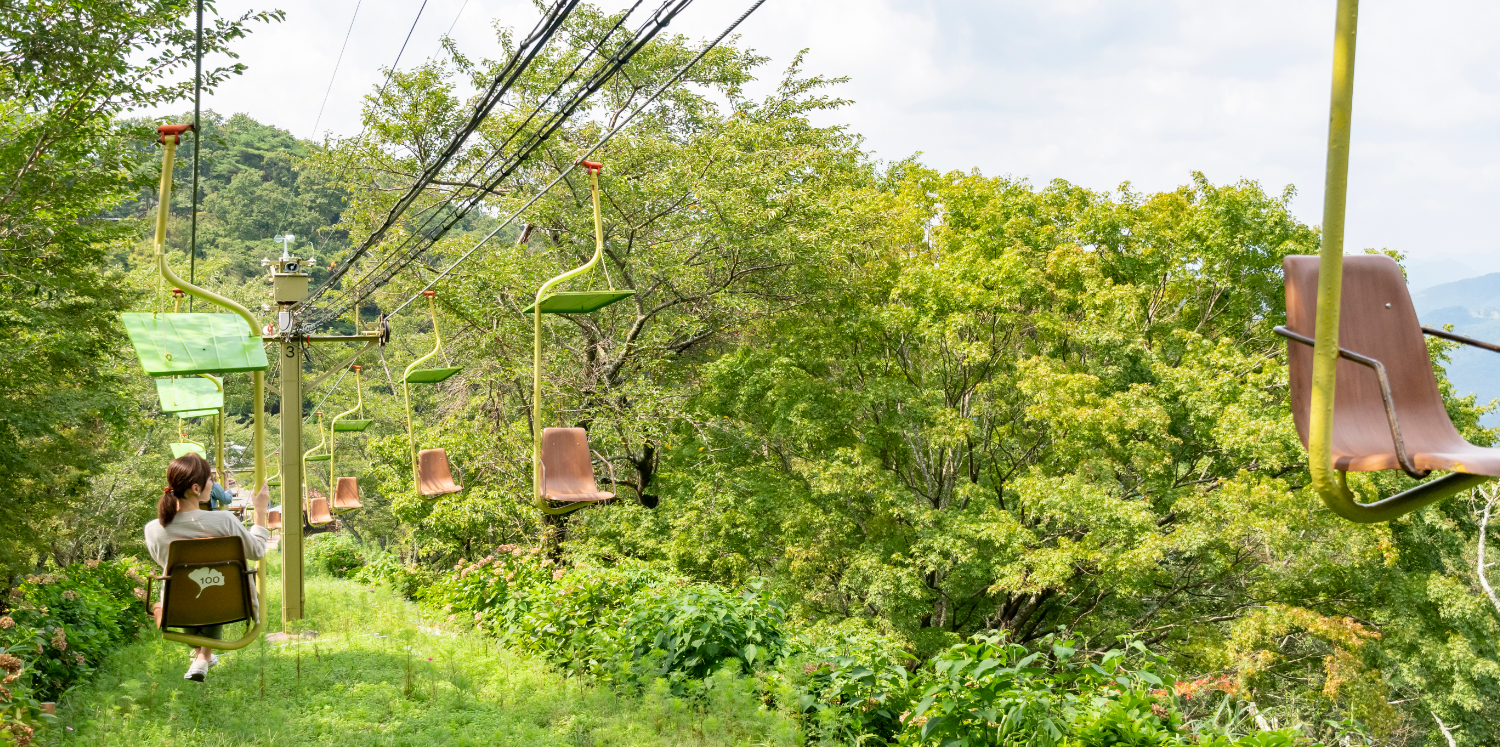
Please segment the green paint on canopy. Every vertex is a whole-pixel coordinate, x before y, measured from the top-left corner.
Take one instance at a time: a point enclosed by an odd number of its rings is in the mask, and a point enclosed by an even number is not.
[[[337,421],[332,425],[335,432],[362,432],[373,423],[372,419],[345,420]]]
[[[217,415],[221,411],[217,408],[211,409],[188,411],[180,412],[176,413],[180,419],[187,419]]]
[[[323,455],[319,455],[308,457],[303,461],[307,462],[322,462],[329,461],[330,456],[325,454]]]
[[[179,458],[189,453],[194,453],[206,459],[207,457],[204,447],[195,443],[172,443],[170,446],[174,459]]]
[[[147,374],[154,377],[174,375],[263,371],[270,367],[260,338],[249,336],[245,320],[234,314],[138,313],[121,314],[125,328],[140,361]]]
[[[541,312],[553,314],[584,314],[593,312],[634,295],[634,290],[609,291],[559,292],[550,294],[541,301]],[[521,313],[532,313],[534,302],[523,309]]]
[[[207,378],[195,376],[187,378],[162,378],[155,381],[163,412],[168,413],[209,410],[216,411],[223,406],[222,379],[217,377]]]
[[[406,383],[437,383],[445,380],[462,370],[462,367],[453,367],[449,368],[423,369],[414,370],[405,376]]]

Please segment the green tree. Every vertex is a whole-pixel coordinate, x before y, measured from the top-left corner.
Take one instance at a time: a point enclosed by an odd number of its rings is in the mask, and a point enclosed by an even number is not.
[[[0,402],[0,487],[8,520],[0,524],[0,572],[7,576],[38,559],[58,530],[57,517],[86,494],[89,481],[134,415],[123,384],[127,349],[115,313],[121,310],[120,278],[104,262],[112,248],[135,239],[137,224],[106,219],[108,212],[152,183],[152,152],[135,144],[148,142],[144,128],[116,126],[115,117],[130,109],[182,100],[193,88],[181,75],[191,69],[193,32],[188,6],[173,2],[60,2],[31,0],[0,6],[0,190],[0,381],[6,382]],[[243,67],[212,63],[255,22],[280,18],[276,13],[250,13],[238,18],[212,20],[204,30],[204,53],[211,58],[203,82],[209,90]]]

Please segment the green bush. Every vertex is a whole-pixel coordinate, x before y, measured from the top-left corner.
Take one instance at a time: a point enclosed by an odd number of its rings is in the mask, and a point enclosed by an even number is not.
[[[145,577],[152,568],[133,559],[108,562],[92,561],[67,567],[58,572],[27,576],[10,591],[0,623],[0,714],[0,742],[27,743],[41,718],[40,701],[52,701],[93,673],[95,667],[112,651],[133,638],[150,623],[146,602]]]
[[[347,578],[355,576],[366,564],[365,550],[351,535],[344,532],[318,534],[309,538],[306,544],[307,556],[315,567],[336,578]]]
[[[564,571],[535,550],[505,547],[498,554],[473,563],[461,563],[420,594],[425,604],[451,615],[472,616],[475,623],[501,637],[520,650],[543,656],[569,670],[599,677],[623,688],[640,688],[661,679],[675,695],[698,691],[707,677],[727,667],[737,672],[752,671],[777,660],[784,654],[784,610],[754,582],[738,595],[709,584],[692,584],[641,565],[627,563],[611,568],[582,567]]]
[[[362,583],[374,585],[387,585],[396,593],[408,599],[415,599],[424,588],[433,582],[433,574],[422,566],[414,563],[403,563],[399,557],[389,553],[379,553],[370,558],[354,575],[355,579]]]
[[[779,666],[777,697],[793,711],[809,741],[847,744],[871,734],[882,741],[893,740],[903,727],[899,715],[911,707],[910,671],[917,664],[899,639],[867,630],[851,620],[839,625],[811,627],[790,640],[793,653]]]
[[[1185,722],[1175,692],[1175,678],[1163,659],[1136,642],[1103,653],[1097,661],[1077,653],[1073,640],[1046,638],[1034,650],[1007,640],[1004,635],[976,635],[969,643],[953,646],[935,658],[914,683],[920,701],[901,717],[903,728],[897,739],[901,745],[941,745],[945,747],[997,747],[1021,744],[1054,747],[1219,745],[1241,747],[1292,747],[1312,744],[1294,729],[1245,735],[1199,733]]]

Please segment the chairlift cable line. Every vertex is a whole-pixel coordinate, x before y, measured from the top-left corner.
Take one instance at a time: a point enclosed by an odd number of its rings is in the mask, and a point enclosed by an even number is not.
[[[313,138],[317,139],[317,129],[323,113],[344,54],[361,5],[363,0],[358,0],[342,46],[327,88],[313,129]]]
[[[640,113],[652,104],[671,86],[677,82],[710,51],[718,45],[737,27],[766,1],[756,0],[753,4],[713,41],[682,67],[644,102],[628,114],[626,118],[604,135],[541,191],[471,248],[455,262],[430,281],[418,292],[387,314],[387,319],[399,312],[445,277],[466,260],[477,250],[513,221],[576,169],[580,163],[591,155],[622,130]]]
[[[468,198],[462,212],[450,218],[431,235],[417,237],[429,240],[427,245],[420,244],[407,250],[405,257],[396,257],[394,252],[377,264],[376,269],[394,260],[400,264],[380,273],[384,276],[367,281],[376,270],[367,271],[357,285],[367,289],[352,289],[347,293],[355,295],[352,303],[358,303],[387,282],[429,248],[431,242],[440,238],[487,193],[491,192],[559,129],[573,111],[617,73],[679,13],[693,0],[666,0],[653,15],[653,19],[642,26],[625,48],[617,51],[611,61],[577,89],[567,103],[560,109],[509,160],[509,164]],[[352,301],[344,300],[342,304],[323,309],[319,315],[306,321],[304,329],[314,328],[343,313]],[[673,83],[705,54],[723,39],[723,34],[685,66],[672,76],[666,85]],[[762,3],[756,2],[749,11],[726,30],[726,34]],[[654,101],[665,88],[660,88],[647,103]],[[318,290],[325,290],[331,281],[325,281]],[[346,262],[339,270],[345,270],[350,265]],[[451,200],[436,207],[451,205]],[[485,240],[493,236],[493,231]]]
[[[343,262],[309,293],[303,303],[310,304],[335,283],[339,281],[352,265],[382,239],[404,212],[436,177],[509,90],[578,4],[579,0],[558,0],[522,43],[477,102],[469,119],[392,207],[385,219]]]
[[[404,51],[410,40],[417,24],[422,15],[428,0],[423,0],[418,12],[394,61],[379,92],[377,94],[377,98],[385,91],[394,75]]]
[[[352,304],[363,300],[413,261],[471,210],[550,136],[581,102],[599,88],[681,11],[692,0],[665,0],[655,14],[654,28],[649,21],[638,29],[633,39],[611,54],[606,63],[593,73],[550,118],[539,135],[534,134],[517,154],[512,155],[500,173],[479,186],[479,191],[465,197],[458,212],[447,217],[442,225],[433,230],[427,228],[441,211],[459,200],[457,194],[426,209],[433,211],[420,229],[423,233],[404,240],[364,272],[351,290],[344,293],[345,297],[353,296]],[[504,147],[522,133],[525,127],[559,94],[582,67],[595,57],[602,46],[639,6],[638,0],[594,46],[565,78],[528,117],[525,123],[511,134],[470,178],[478,177],[484,168],[504,153]],[[351,302],[346,300],[332,310],[324,308],[321,314],[308,322],[307,327],[317,327],[349,309]],[[312,302],[331,285],[331,277],[312,292],[307,301]],[[337,270],[343,274],[358,256],[347,259]],[[360,250],[366,250],[373,243],[366,239]],[[466,132],[460,132],[454,139],[467,137]],[[429,178],[430,169],[422,177]]]
[[[555,99],[584,66],[596,56],[599,50],[614,34],[644,0],[637,0],[626,13],[620,16],[616,23],[579,61],[567,75],[505,140],[497,146],[486,160],[474,168],[466,181],[483,180],[483,172],[504,153],[506,147],[518,136],[524,133],[526,128],[547,105]],[[481,184],[477,192],[465,197],[459,213],[447,219],[448,225],[442,226],[436,231],[428,231],[428,228],[437,217],[443,214],[444,209],[451,206],[460,199],[457,193],[445,200],[430,207],[430,213],[421,226],[413,230],[413,234],[418,240],[429,239],[428,244],[433,243],[477,205],[484,195],[493,191],[492,186],[509,174],[525,157],[520,157],[497,179],[492,177],[489,185]],[[354,286],[358,287],[366,284],[367,280],[379,274],[391,260],[399,260],[398,253],[413,240],[408,238],[380,259],[374,266],[366,269]],[[416,258],[414,256],[406,259],[404,263],[394,271],[399,271]],[[407,248],[406,253],[414,255],[426,249],[423,247],[415,250]],[[532,143],[528,142],[530,147],[524,148],[527,153],[534,149],[540,142]],[[375,287],[385,284],[389,277],[376,282]],[[576,108],[575,104],[564,108],[564,117],[567,111]],[[619,65],[614,65],[610,75],[619,69]],[[316,323],[321,323],[325,319],[319,318]],[[369,295],[366,293],[360,300]],[[578,98],[575,91],[574,98]],[[343,311],[341,306],[339,313]],[[553,119],[557,118],[555,113]]]
[[[446,37],[451,37],[451,32],[456,26],[457,22],[461,17],[463,12],[466,8],[468,0],[464,0],[463,4],[462,4],[449,29],[444,35]]]

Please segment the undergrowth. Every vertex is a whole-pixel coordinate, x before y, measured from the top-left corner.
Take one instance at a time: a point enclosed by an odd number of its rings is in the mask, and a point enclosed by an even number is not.
[[[664,745],[795,744],[795,724],[763,709],[753,685],[738,677],[709,677],[696,700],[678,697],[668,688],[648,688],[638,696],[623,695],[569,676],[541,660],[512,652],[484,636],[463,635],[442,617],[424,614],[415,605],[348,580],[319,576],[307,579],[307,617],[290,632],[316,631],[316,637],[260,642],[226,656],[202,685],[183,680],[189,657],[187,647],[149,636],[114,655],[91,683],[62,697],[57,724],[37,733],[40,745],[213,747],[250,744],[363,746],[368,745],[598,745],[605,746]],[[267,611],[274,630],[280,615],[279,582],[272,576]]]

